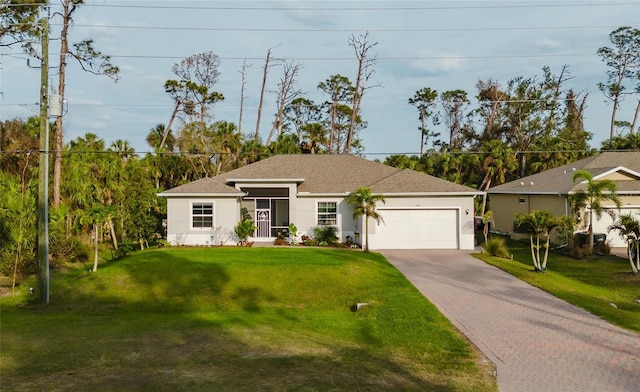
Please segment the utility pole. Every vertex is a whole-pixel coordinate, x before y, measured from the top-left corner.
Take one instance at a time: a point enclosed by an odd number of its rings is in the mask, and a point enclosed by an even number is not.
[[[44,305],[49,304],[49,244],[48,221],[49,217],[48,210],[48,186],[49,152],[48,91],[48,84],[49,28],[49,10],[47,5],[47,15],[41,20],[42,26],[42,35],[41,42],[42,46],[40,104],[40,130],[39,175],[38,214],[38,288],[39,304]]]

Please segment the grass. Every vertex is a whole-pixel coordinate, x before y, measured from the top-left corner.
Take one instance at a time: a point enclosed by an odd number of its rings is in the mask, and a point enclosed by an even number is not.
[[[529,243],[511,242],[508,247],[515,258],[510,260],[482,255],[475,256],[513,275],[524,281],[568,302],[584,309],[601,318],[626,329],[640,333],[640,304],[636,301],[640,299],[640,275],[635,276],[631,273],[628,261],[616,256],[598,256],[588,259],[576,259],[562,254],[550,252],[547,271],[543,273],[535,272],[532,264]]]
[[[27,305],[24,296],[6,297],[1,300],[0,381],[3,390],[128,390],[179,391],[183,390],[358,391],[401,390],[414,391],[496,391],[492,370],[448,322],[417,290],[379,254],[330,249],[282,248],[167,248],[145,251],[103,266],[95,273],[88,274],[84,268],[67,267],[52,272],[51,305],[44,307]],[[358,301],[370,303],[354,313],[349,307]]]

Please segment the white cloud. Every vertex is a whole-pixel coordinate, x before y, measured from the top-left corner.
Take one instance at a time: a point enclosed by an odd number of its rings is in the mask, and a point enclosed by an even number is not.
[[[463,69],[462,68],[466,65],[467,61],[463,56],[455,54],[442,52],[434,53],[420,52],[416,52],[415,57],[421,59],[410,60],[409,63],[410,67],[414,69],[430,73]]]

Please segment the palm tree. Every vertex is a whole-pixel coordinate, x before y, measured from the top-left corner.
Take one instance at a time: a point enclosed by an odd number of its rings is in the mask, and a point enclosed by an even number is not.
[[[214,124],[217,130],[215,136],[221,153],[217,161],[215,175],[217,175],[224,171],[231,169],[232,164],[235,164],[235,168],[239,168],[239,154],[242,147],[243,137],[241,133],[237,131],[235,124],[225,121],[221,121]]]
[[[348,203],[354,206],[354,210],[353,214],[354,220],[365,215],[365,233],[366,237],[365,250],[367,253],[369,250],[369,218],[373,218],[379,223],[382,219],[382,218],[376,209],[376,204],[380,201],[385,202],[384,196],[380,194],[373,194],[370,188],[366,187],[362,187],[349,194],[348,199]]]
[[[548,255],[550,244],[550,234],[553,229],[557,227],[566,228],[570,227],[571,221],[568,216],[554,217],[549,211],[543,210],[533,210],[530,214],[518,213],[515,216],[515,223],[516,227],[529,233],[530,237],[530,245],[533,264],[536,272],[542,272],[546,270]],[[545,247],[544,259],[540,258],[540,248]],[[545,242],[542,246],[540,243],[541,236]],[[536,239],[534,244],[534,235]]]
[[[627,245],[627,254],[633,274],[638,274],[640,271],[640,223],[630,214],[619,215],[618,220],[612,225],[608,227],[608,231],[617,230],[621,238],[623,238]]]
[[[594,211],[598,220],[601,218],[602,214],[605,209],[601,203],[608,200],[614,202],[619,211],[621,203],[617,195],[617,187],[614,181],[606,179],[595,181],[592,175],[589,171],[583,169],[575,172],[573,176],[573,183],[580,179],[583,183],[586,182],[586,190],[578,190],[572,196],[572,202],[574,208],[585,207],[589,209],[589,223],[588,227],[589,245],[590,249],[594,247],[593,218]],[[615,220],[615,212],[607,209],[607,213]]]
[[[505,146],[500,140],[493,139],[484,143],[481,147],[482,151],[486,154],[482,163],[482,169],[484,173],[484,177],[479,187],[480,190],[485,191],[493,185],[499,185],[504,183],[508,175],[517,169],[517,162],[515,154],[511,148]],[[485,212],[487,195],[486,194],[483,197],[482,207],[479,216],[483,216]]]

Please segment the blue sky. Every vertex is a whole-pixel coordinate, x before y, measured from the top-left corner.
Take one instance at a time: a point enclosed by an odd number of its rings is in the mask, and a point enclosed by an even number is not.
[[[174,64],[193,54],[212,51],[219,56],[221,73],[216,90],[224,94],[225,100],[214,108],[215,120],[238,122],[241,84],[241,67],[245,58],[248,65],[242,132],[254,134],[264,59],[268,49],[272,47],[273,56],[302,64],[297,87],[307,92],[306,97],[321,104],[326,98],[316,85],[333,75],[340,74],[355,81],[357,66],[353,51],[348,45],[349,36],[369,32],[370,41],[378,43],[372,51],[378,58],[372,82],[382,86],[369,89],[363,99],[362,112],[369,126],[361,133],[366,155],[373,158],[393,153],[416,153],[420,150],[417,111],[406,102],[419,88],[430,87],[439,91],[463,89],[475,103],[476,81],[494,79],[505,85],[512,77],[541,75],[543,66],[548,65],[557,74],[566,63],[573,78],[564,85],[588,96],[585,123],[587,130],[594,133],[592,144],[595,148],[608,137],[611,107],[596,86],[606,80],[606,67],[595,53],[599,47],[610,46],[608,34],[619,26],[640,26],[640,1],[284,1],[143,1],[85,0],[86,4],[77,11],[70,38],[73,43],[91,37],[97,49],[112,56],[113,62],[121,68],[121,79],[115,84],[108,78],[86,74],[70,59],[68,70],[65,142],[92,131],[110,143],[118,138],[128,140],[138,152],[149,151],[145,138],[151,127],[168,122],[173,106],[163,87],[165,81],[174,78],[171,69]],[[16,49],[1,50],[1,120],[36,115],[40,71],[28,67],[25,57]],[[276,93],[267,93],[260,130],[264,141],[267,137],[275,111]],[[636,101],[630,98],[623,103],[618,119],[631,121]],[[267,90],[276,90],[282,68],[272,67],[269,74]],[[51,65],[56,65],[59,41],[51,40]],[[54,18],[52,40],[59,29],[59,20]],[[51,86],[57,87],[57,75],[51,70]],[[58,0],[51,0],[52,11],[59,9]]]

